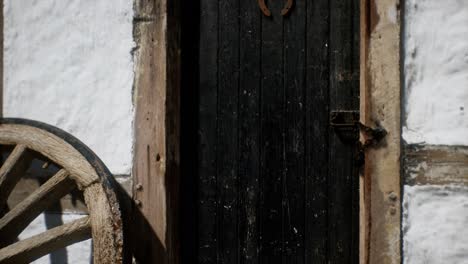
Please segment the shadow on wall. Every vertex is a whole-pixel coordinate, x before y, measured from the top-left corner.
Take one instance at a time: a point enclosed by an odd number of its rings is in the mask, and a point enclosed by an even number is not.
[[[67,250],[64,248],[51,253],[50,252],[49,259],[51,264],[68,264],[68,261]],[[58,214],[47,214],[47,212],[44,216],[46,228],[49,229],[59,226],[64,224],[62,217],[62,215]]]
[[[162,263],[167,263],[166,259],[168,258],[165,248],[157,235],[146,218],[141,212],[135,202],[117,182],[116,192],[119,196],[120,204],[122,209],[122,213],[124,224],[124,244],[125,246],[124,263],[132,263],[132,256],[136,261],[138,263],[149,263],[148,260],[160,259]]]

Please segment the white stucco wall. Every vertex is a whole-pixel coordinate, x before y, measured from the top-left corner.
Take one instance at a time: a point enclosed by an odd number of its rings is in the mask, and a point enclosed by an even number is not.
[[[403,138],[406,144],[446,145],[468,145],[468,0],[406,0],[405,11],[404,54],[404,69],[405,79],[404,94],[405,98],[404,111]],[[468,262],[468,188],[461,186],[404,186],[403,221],[403,256],[405,264],[428,264],[451,263],[464,264]]]
[[[419,264],[438,264],[443,263],[464,264],[468,263],[468,187],[456,186],[405,186],[403,208],[404,213],[403,217],[405,220],[403,224],[404,242],[404,263]]]
[[[468,0],[450,0],[446,1],[434,0],[407,0],[405,12],[404,53],[405,81],[405,103],[406,117],[403,132],[403,138],[408,144],[419,143],[442,145],[468,145]]]
[[[4,0],[4,116],[28,118],[45,122],[63,129],[83,141],[99,156],[114,174],[127,174],[131,173],[132,155],[132,122],[133,118],[132,91],[134,73],[131,50],[134,46],[132,33],[133,7],[133,0],[75,0],[71,1],[51,0]]]
[[[39,0],[4,0],[4,92],[3,112],[5,117],[18,117],[38,120],[58,127],[70,133],[88,145],[103,161],[114,175],[130,175],[132,167],[133,119],[132,89],[134,77],[132,51],[135,45],[133,41],[133,0]],[[91,244],[89,240],[74,245],[57,254],[45,256],[33,263],[50,263],[51,258],[64,263],[90,263]],[[20,236],[20,240],[45,230],[53,222],[62,219],[66,222],[83,216],[74,214],[56,215],[47,215],[41,214]],[[47,217],[49,224],[45,225]]]

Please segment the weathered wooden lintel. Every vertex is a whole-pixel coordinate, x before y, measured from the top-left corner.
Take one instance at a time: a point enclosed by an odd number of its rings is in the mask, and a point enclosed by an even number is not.
[[[423,185],[427,184],[434,185],[446,185],[451,184],[468,185],[468,147],[458,146],[407,145],[404,150],[404,181],[405,185]]]

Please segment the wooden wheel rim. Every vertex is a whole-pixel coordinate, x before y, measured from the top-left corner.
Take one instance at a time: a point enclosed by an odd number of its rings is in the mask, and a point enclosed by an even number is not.
[[[72,244],[90,237],[93,241],[93,255],[94,263],[122,263],[123,255],[123,231],[120,209],[116,193],[114,191],[115,181],[111,174],[99,158],[86,146],[79,140],[62,130],[40,122],[23,119],[0,119],[0,145],[14,145],[14,150],[10,155],[29,149],[41,154],[63,168],[49,180],[53,182],[53,178],[61,180],[72,179],[83,193],[85,198],[85,202],[89,212],[89,216],[47,231],[51,234],[60,234],[64,232],[71,239],[66,241],[65,246]],[[26,246],[26,242],[20,241],[0,249],[0,263],[15,263],[33,260],[52,251],[44,252],[44,246],[31,249]],[[4,166],[10,158],[9,156],[0,170],[0,206],[5,202],[11,190],[6,191],[4,181],[8,175]],[[47,241],[53,249],[60,248],[60,238],[53,241]],[[10,212],[14,211],[16,207],[0,219],[0,233],[7,229],[2,230],[3,223]],[[28,239],[39,239],[41,234]],[[24,253],[25,249],[33,252],[28,254]]]

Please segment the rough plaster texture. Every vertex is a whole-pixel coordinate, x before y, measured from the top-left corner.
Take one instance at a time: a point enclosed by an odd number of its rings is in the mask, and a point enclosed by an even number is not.
[[[468,187],[442,186],[405,186],[404,193],[405,193],[403,207],[404,211],[403,218],[404,252],[404,263],[417,264],[438,264],[443,263],[464,264],[468,264],[468,229],[466,228],[468,223]]]
[[[134,75],[131,50],[134,46],[132,34],[133,0],[115,0],[110,2],[103,0],[78,0],[70,1],[48,0],[4,0],[4,66],[4,116],[9,117],[19,117],[39,120],[64,129],[84,142],[101,158],[114,174],[130,174],[132,162],[133,115],[132,96],[132,88]]]
[[[403,130],[403,138],[409,144],[422,143],[438,145],[468,145],[468,27],[468,0],[451,0],[447,1],[433,0],[407,0],[405,8],[406,14],[404,40],[405,70],[406,124]]]
[[[456,154],[460,152],[455,145],[468,145],[468,1],[462,0],[440,1],[436,0],[407,0],[405,6],[404,65],[405,85],[404,89],[405,105],[405,125],[403,129],[403,138],[407,144],[423,144],[439,151],[441,155],[434,155],[426,157],[434,164],[429,168],[422,158],[419,164],[415,164],[423,179],[440,179],[441,185],[426,185],[404,186],[403,221],[403,255],[405,264],[468,263],[468,188],[462,184],[456,186],[453,179],[462,178],[467,175],[460,176],[465,168],[466,156],[458,159]],[[453,171],[453,175],[447,173]]]
[[[42,257],[31,263],[36,264],[61,263],[80,264],[87,264],[91,263],[91,240],[89,239],[72,245],[66,248],[66,250],[60,250],[51,254]],[[85,216],[86,215],[72,214],[65,214],[61,215],[57,214],[41,214],[19,235],[19,239],[24,239],[40,233],[46,230],[77,219]]]

